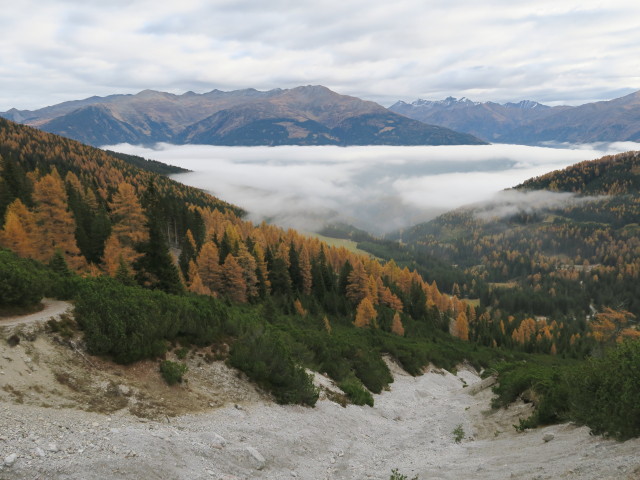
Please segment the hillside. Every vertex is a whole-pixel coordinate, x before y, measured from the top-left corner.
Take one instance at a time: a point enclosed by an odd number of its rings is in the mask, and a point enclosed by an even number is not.
[[[488,344],[495,342],[532,351],[549,351],[553,344],[557,350],[577,353],[589,326],[587,320],[608,309],[620,312],[622,325],[632,326],[640,313],[640,292],[637,277],[640,270],[640,232],[637,221],[640,216],[640,154],[635,151],[578,164],[528,181],[488,202],[462,208],[406,230],[389,239],[402,239],[402,245],[393,242],[361,243],[359,247],[384,258],[391,255],[416,268],[434,269],[443,261],[456,266],[440,276],[451,280],[437,283],[446,291],[459,292],[466,297],[479,299],[479,311],[485,310],[486,324],[475,324],[470,336]],[[525,322],[527,318],[537,318],[535,323]],[[522,331],[522,325],[528,325],[529,333]]]
[[[356,402],[372,402],[369,391],[378,392],[392,380],[380,356],[386,352],[398,357],[407,370],[416,374],[433,358],[448,365],[470,355],[467,344],[448,335],[450,318],[473,309],[457,298],[441,294],[435,285],[428,284],[415,272],[324,243],[291,230],[243,221],[241,209],[157,174],[137,168],[99,149],[0,119],[0,216],[0,245],[26,260],[15,259],[9,251],[0,250],[0,269],[7,278],[0,296],[0,308],[30,308],[45,294],[76,300],[76,318],[84,333],[89,353],[104,355],[125,364],[159,356],[180,344],[228,344],[222,355],[284,403],[315,403],[314,395],[299,364],[317,367],[342,383]],[[255,366],[270,363],[267,369]]]
[[[286,90],[279,89],[263,92],[251,89],[228,92],[214,91],[202,94],[190,92],[180,95],[147,90],[134,95],[115,95],[68,102],[33,111],[20,111],[13,109],[0,115],[8,119],[96,146],[126,143],[150,145],[159,142],[182,144],[239,145],[422,145],[477,144],[485,143],[470,135],[458,133],[442,127],[427,125],[392,112],[373,102],[338,94],[322,86],[305,86]]]
[[[579,143],[625,141],[640,141],[640,91],[629,95],[608,101],[596,102],[573,107],[569,106],[550,107],[533,101],[501,104],[490,102],[476,102],[466,99],[457,99],[450,97],[441,101],[417,100],[411,103],[400,101],[390,107],[390,110],[423,122],[441,126],[468,133],[490,142],[536,145],[547,142],[558,143]]]
[[[41,478],[96,479],[171,479],[246,478],[257,479],[296,478],[314,480],[329,474],[335,479],[389,479],[392,469],[423,479],[436,478],[446,472],[455,478],[494,479],[540,476],[573,480],[612,478],[633,480],[639,469],[637,454],[640,440],[619,442],[590,435],[587,428],[566,424],[549,426],[522,434],[511,427],[531,412],[531,405],[520,401],[508,409],[490,410],[490,389],[472,395],[483,383],[468,365],[459,365],[456,375],[433,368],[418,378],[408,375],[392,362],[388,362],[395,379],[389,390],[375,396],[375,407],[341,406],[331,394],[339,389],[323,375],[315,374],[316,384],[324,388],[315,409],[276,405],[221,361],[205,362],[200,355],[205,351],[192,350],[184,361],[190,366],[185,384],[168,387],[160,376],[155,362],[148,361],[129,366],[116,365],[99,358],[86,355],[37,324],[21,330],[3,328],[0,322],[0,343],[17,333],[22,341],[13,347],[3,347],[0,367],[6,387],[0,390],[0,428],[3,440],[0,444],[0,477],[15,480]],[[452,431],[461,424],[466,437],[457,444]]]

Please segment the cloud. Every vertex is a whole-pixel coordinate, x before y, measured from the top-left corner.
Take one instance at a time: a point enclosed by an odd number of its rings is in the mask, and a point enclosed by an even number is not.
[[[372,147],[227,147],[192,145],[179,146],[160,144],[154,149],[124,144],[106,147],[113,150],[134,154],[190,169],[192,173],[174,175],[176,180],[205,190],[248,211],[250,220],[259,222],[265,219],[283,226],[309,231],[317,230],[328,222],[343,221],[372,232],[380,234],[427,220],[447,211],[470,203],[489,200],[497,192],[516,185],[527,179],[580,161],[598,158],[606,154],[622,151],[613,147],[603,150],[584,147],[558,149],[512,145],[407,147],[376,146]],[[616,147],[636,147],[640,145],[625,143]]]
[[[487,220],[495,218],[504,218],[523,213],[530,214],[541,211],[555,209],[578,206],[583,204],[601,200],[607,197],[603,196],[581,197],[569,192],[527,191],[508,190],[496,194],[489,200],[474,206],[473,211],[476,218],[483,220]]]
[[[0,111],[11,107],[34,108],[87,96],[130,93],[149,88],[173,92],[223,90],[253,87],[263,90],[294,87],[303,84],[322,84],[341,92],[389,104],[399,99],[465,97],[477,100],[510,101],[529,99],[552,103],[577,103],[609,98],[640,89],[640,60],[636,54],[639,41],[640,5],[626,0],[584,0],[516,2],[505,0],[483,2],[431,0],[402,0],[394,2],[349,1],[297,2],[290,0],[272,0],[267,7],[259,1],[189,0],[174,2],[151,0],[90,1],[52,0],[24,0],[4,5],[0,25],[4,36],[0,43]]]

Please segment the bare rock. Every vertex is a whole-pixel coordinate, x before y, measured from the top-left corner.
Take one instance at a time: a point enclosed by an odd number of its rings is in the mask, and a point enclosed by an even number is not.
[[[250,446],[245,446],[245,450],[254,467],[258,470],[262,470],[266,465],[266,461],[264,457],[254,448]]]
[[[555,437],[553,433],[547,433],[543,436],[543,440],[546,444],[547,443],[553,440]]]
[[[7,467],[11,467],[16,461],[18,457],[18,456],[16,453],[12,453],[4,458],[4,465]]]

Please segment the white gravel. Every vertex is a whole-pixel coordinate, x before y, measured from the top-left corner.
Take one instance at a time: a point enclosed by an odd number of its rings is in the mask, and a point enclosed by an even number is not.
[[[200,413],[152,421],[140,419],[122,411],[107,415],[69,409],[0,403],[0,479],[149,479],[309,479],[388,479],[394,467],[410,478],[417,474],[420,480],[457,479],[640,479],[640,440],[619,443],[588,435],[588,429],[566,425],[558,425],[519,434],[511,427],[518,415],[526,415],[529,409],[522,405],[487,415],[490,393],[487,389],[474,396],[468,394],[464,384],[471,385],[479,381],[478,375],[462,367],[457,376],[435,370],[415,379],[394,366],[395,381],[390,390],[375,396],[375,407],[341,406],[324,398],[313,408],[276,405],[262,400],[243,405],[230,405]],[[461,424],[466,438],[459,444],[454,442],[453,430]]]

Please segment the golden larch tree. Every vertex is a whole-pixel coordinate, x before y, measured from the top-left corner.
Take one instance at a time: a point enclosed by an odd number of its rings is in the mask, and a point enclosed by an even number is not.
[[[465,312],[461,311],[458,315],[455,321],[453,334],[458,338],[465,341],[469,341],[469,327],[467,318]]]
[[[230,254],[228,254],[222,267],[222,279],[223,293],[228,296],[229,299],[237,303],[243,303],[247,301],[246,285],[243,273],[243,270],[234,256]]]
[[[188,290],[194,293],[202,295],[211,295],[211,291],[208,287],[204,285],[201,278],[199,274],[198,268],[195,262],[192,259],[189,263],[188,274]]]
[[[399,313],[396,311],[392,320],[391,327],[391,332],[395,334],[400,336],[404,336],[405,331],[400,317]]]
[[[221,274],[221,266],[219,263],[219,253],[216,244],[212,241],[207,241],[202,246],[196,261],[198,268],[199,275],[204,285],[208,287],[211,291],[221,293],[222,289]]]
[[[358,305],[362,300],[368,296],[369,292],[369,278],[365,270],[364,266],[361,261],[356,261],[352,270],[347,277],[346,296],[352,301]]]
[[[19,256],[27,258],[36,258],[37,252],[37,244],[38,240],[36,233],[35,217],[27,208],[20,199],[15,199],[8,207],[5,216],[5,221],[3,229],[0,233],[0,245],[13,251]]]
[[[58,173],[54,168],[51,173],[44,176],[34,184],[33,197],[36,203],[35,212],[36,226],[39,242],[36,258],[42,261],[49,261],[58,249],[62,252],[68,265],[74,270],[78,271],[86,267],[86,261],[81,254],[76,242],[75,235],[76,224],[72,214],[69,210],[64,184]]]
[[[302,279],[302,293],[308,296],[311,292],[312,284],[312,279],[311,264],[310,255],[308,250],[304,244],[300,252],[299,261],[300,274]]]
[[[373,304],[369,298],[365,297],[361,301],[358,306],[356,311],[356,315],[354,323],[355,327],[364,327],[372,325],[375,326],[375,321],[377,317],[377,313]]]

